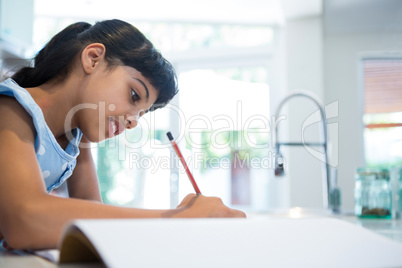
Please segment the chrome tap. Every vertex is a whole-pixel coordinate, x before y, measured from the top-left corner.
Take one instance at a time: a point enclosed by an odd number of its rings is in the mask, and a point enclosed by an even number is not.
[[[322,120],[322,130],[323,142],[314,143],[294,142],[278,142],[278,124],[275,128],[275,146],[276,150],[275,159],[275,176],[283,176],[285,172],[284,168],[285,168],[284,158],[280,151],[280,146],[322,146],[324,150],[324,156],[325,156],[323,164],[323,191],[324,207],[329,209],[333,212],[339,212],[340,204],[340,192],[337,187],[336,177],[331,181],[329,160],[328,155],[328,151],[327,122],[324,107],[316,96],[307,91],[294,91],[285,97],[279,104],[276,111],[276,118],[279,117],[281,108],[286,102],[295,97],[302,97],[311,100],[319,109]],[[336,173],[334,173],[335,177]]]

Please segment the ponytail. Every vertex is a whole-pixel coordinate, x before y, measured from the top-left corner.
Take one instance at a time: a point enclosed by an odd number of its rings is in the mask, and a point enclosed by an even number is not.
[[[82,44],[77,39],[77,35],[90,28],[91,24],[80,22],[69,26],[52,38],[47,44],[35,57],[33,63],[34,67],[23,67],[11,77],[22,87],[36,87],[58,76],[63,77],[67,76],[74,60],[76,56],[82,49]]]

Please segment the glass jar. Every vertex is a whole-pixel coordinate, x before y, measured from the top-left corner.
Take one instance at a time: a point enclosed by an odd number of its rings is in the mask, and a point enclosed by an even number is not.
[[[355,189],[354,193],[355,201],[355,215],[362,218],[392,218],[392,193],[389,178],[390,180],[389,172],[386,168],[382,170],[365,168],[359,168],[356,173],[355,178]]]

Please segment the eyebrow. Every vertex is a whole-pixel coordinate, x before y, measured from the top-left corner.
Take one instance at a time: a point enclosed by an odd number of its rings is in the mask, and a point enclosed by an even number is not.
[[[135,79],[141,83],[145,89],[146,93],[146,99],[148,102],[149,96],[149,91],[147,87],[143,81],[139,79],[134,77],[134,79]]]

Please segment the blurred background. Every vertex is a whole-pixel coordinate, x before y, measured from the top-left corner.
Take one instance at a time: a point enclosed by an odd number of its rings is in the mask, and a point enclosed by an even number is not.
[[[147,36],[155,46],[176,67],[180,92],[166,108],[146,115],[140,121],[139,127],[111,140],[93,146],[93,154],[96,161],[103,200],[107,203],[133,207],[154,208],[175,207],[185,195],[194,191],[182,167],[175,157],[166,137],[166,131],[172,131],[203,194],[220,196],[227,205],[251,211],[265,211],[296,206],[319,208],[323,206],[323,184],[320,161],[304,148],[288,148],[282,152],[286,160],[286,177],[274,177],[275,138],[273,134],[277,124],[281,126],[278,139],[298,141],[302,138],[312,141],[320,139],[318,123],[303,129],[303,123],[318,109],[303,100],[289,102],[282,110],[283,119],[278,122],[274,111],[283,97],[294,90],[303,89],[316,95],[326,108],[332,179],[337,179],[342,195],[342,209],[350,212],[353,208],[354,173],[359,166],[384,167],[398,167],[402,161],[402,0],[206,0],[202,1],[180,0],[163,1],[159,0],[138,1],[134,0],[0,0],[0,54],[2,75],[9,75],[20,66],[25,65],[50,38],[69,24],[79,21],[93,22],[114,18],[122,19],[132,24]]]

